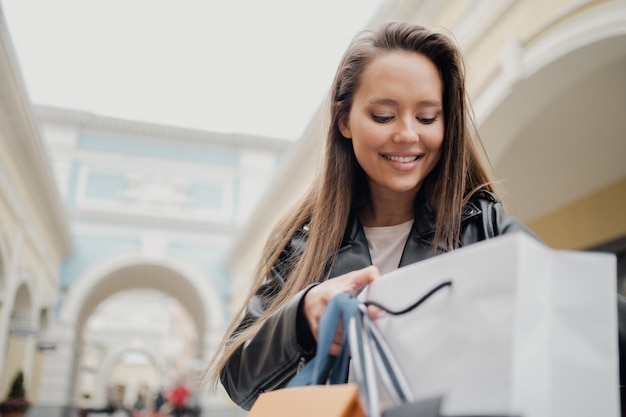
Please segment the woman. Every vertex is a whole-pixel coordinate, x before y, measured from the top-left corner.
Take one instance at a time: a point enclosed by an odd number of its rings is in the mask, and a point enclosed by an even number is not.
[[[490,237],[517,230],[527,230],[521,223],[506,215],[494,192],[492,181],[478,153],[480,147],[466,99],[462,59],[458,47],[447,37],[412,24],[388,23],[374,31],[366,31],[354,39],[342,58],[333,83],[329,104],[330,120],[324,166],[321,174],[305,197],[276,227],[267,243],[248,296],[223,341],[225,347],[213,360],[208,375],[214,387],[220,379],[231,399],[248,410],[260,393],[283,386],[314,353],[319,319],[328,301],[339,292],[356,292],[383,273]]]

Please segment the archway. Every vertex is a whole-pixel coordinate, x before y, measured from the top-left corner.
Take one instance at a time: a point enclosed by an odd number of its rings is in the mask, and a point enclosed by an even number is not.
[[[0,392],[7,392],[9,385],[16,374],[21,370],[25,376],[25,381],[28,389],[30,385],[30,378],[34,347],[34,339],[37,332],[37,328],[38,318],[35,313],[35,305],[32,294],[33,294],[29,280],[23,279],[18,282],[14,297],[9,320],[8,338],[3,360],[4,366],[0,380]]]
[[[135,254],[123,255],[107,260],[92,268],[75,282],[65,301],[60,314],[60,322],[70,323],[77,329],[82,329],[86,319],[100,302],[116,292],[134,288],[154,289],[170,294],[186,305],[198,329],[198,334],[203,335],[207,332],[220,331],[223,324],[223,308],[221,299],[206,277],[200,272],[183,262],[173,258],[164,258],[154,259]]]
[[[123,255],[106,261],[94,267],[74,283],[60,313],[60,323],[75,336],[75,346],[81,347],[81,335],[87,320],[101,302],[116,294],[133,289],[146,290],[154,290],[170,295],[188,311],[198,337],[197,361],[208,362],[207,351],[211,349],[212,340],[218,340],[221,335],[223,323],[223,308],[220,297],[210,284],[207,277],[177,259],[169,258],[152,259],[139,255]],[[68,365],[75,371],[68,371],[74,381],[71,385],[72,398],[76,398],[78,388],[77,383],[78,370],[78,362]],[[80,352],[74,352],[74,360],[80,357]]]
[[[623,115],[626,108],[626,29],[626,3],[615,3],[597,7],[566,20],[523,44],[513,45],[501,72],[475,103],[481,133],[498,177],[502,180],[509,209],[524,221],[531,221],[626,176],[626,166],[623,162],[623,156],[626,152],[626,123]]]
[[[106,405],[109,385],[108,382],[108,377],[115,364],[127,353],[140,353],[146,356],[150,361],[156,370],[158,378],[155,388],[159,388],[167,378],[168,374],[167,364],[161,355],[154,349],[144,346],[139,348],[127,345],[128,346],[121,346],[107,354],[102,363],[98,371],[97,378],[97,384],[98,390],[94,399],[94,405],[97,407],[102,407]]]

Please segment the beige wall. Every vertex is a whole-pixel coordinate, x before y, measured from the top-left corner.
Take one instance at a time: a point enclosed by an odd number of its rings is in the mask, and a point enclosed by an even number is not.
[[[12,197],[0,192],[0,224],[2,227],[2,231],[4,235],[4,238],[8,240],[6,243],[9,247],[12,247],[10,239],[11,240],[15,234],[18,222],[17,221],[16,215],[11,208],[9,199]],[[6,142],[1,131],[0,132],[0,164],[5,170],[9,167],[11,167],[10,155],[7,148]]]
[[[25,358],[26,352],[28,348],[28,337],[18,337],[14,336],[9,338],[7,345],[7,351],[6,355],[7,361],[4,365],[0,382],[0,395],[4,398],[7,393],[14,378],[19,370],[23,370],[21,366]],[[31,398],[30,394],[30,390],[32,379],[29,374],[25,374],[25,388],[27,392],[28,398]]]
[[[50,235],[42,220],[49,214],[43,208],[36,205],[21,172],[17,166],[11,150],[7,148],[6,140],[0,140],[0,162],[16,195],[0,195],[0,222],[5,233],[5,238],[9,240],[9,247],[13,247],[12,244],[18,230],[28,228],[31,233],[25,236],[21,255],[20,266],[27,268],[34,272],[47,262],[52,270],[57,271],[65,254],[64,245],[58,241],[59,237]],[[15,212],[15,209],[22,209],[24,212]],[[55,287],[55,282],[50,282],[51,286]],[[18,201],[8,201],[13,198]],[[48,280],[55,278],[48,276]]]
[[[617,182],[593,193],[529,224],[532,229],[551,247],[562,249],[586,249],[610,242],[626,235],[626,177]]]
[[[28,393],[30,399],[34,400],[39,398],[40,390],[40,384],[42,375],[42,371],[43,363],[45,359],[45,354],[39,351],[34,352],[33,366],[31,376],[31,380],[30,389]]]

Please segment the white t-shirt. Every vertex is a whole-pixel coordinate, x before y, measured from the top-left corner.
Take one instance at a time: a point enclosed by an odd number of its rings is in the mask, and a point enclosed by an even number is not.
[[[369,250],[373,265],[377,266],[380,271],[381,275],[392,271],[398,268],[406,242],[414,221],[412,219],[408,221],[397,225],[381,227],[363,227],[368,244]]]

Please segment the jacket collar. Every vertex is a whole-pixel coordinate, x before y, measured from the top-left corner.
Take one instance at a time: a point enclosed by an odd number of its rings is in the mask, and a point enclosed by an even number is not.
[[[424,193],[418,192],[415,202],[415,212],[414,219],[417,219],[414,223],[414,229],[420,237],[424,237],[434,234],[436,227],[436,218],[431,207],[426,200]],[[462,210],[461,221],[462,223],[475,216],[481,214],[480,208],[470,199],[463,207]]]
[[[436,225],[435,216],[430,206],[427,201],[423,192],[418,192],[415,201],[414,223],[411,234],[415,233],[420,237],[426,237],[434,234]],[[362,227],[357,211],[352,211],[350,215],[341,247],[351,244],[357,237]],[[463,208],[461,221],[463,222],[472,217],[481,214],[480,208],[470,200]]]

